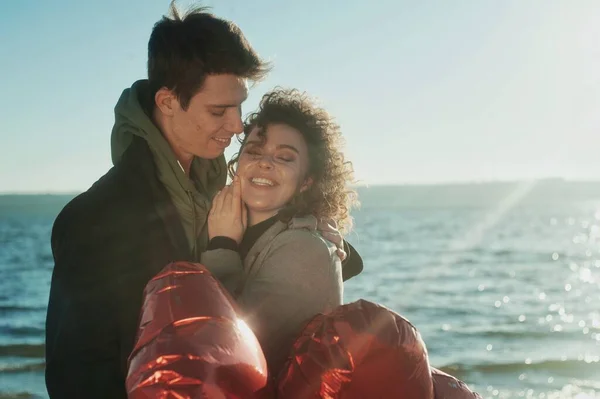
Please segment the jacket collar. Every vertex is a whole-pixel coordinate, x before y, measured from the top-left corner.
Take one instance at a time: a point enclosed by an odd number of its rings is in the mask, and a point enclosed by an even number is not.
[[[146,142],[142,139],[138,137],[134,137],[130,145],[124,153],[122,159],[122,163],[116,166],[118,168],[125,168],[133,172],[132,174],[127,174],[130,178],[127,183],[135,190],[138,191],[140,196],[149,200],[152,204],[157,217],[162,221],[165,230],[169,236],[171,245],[177,258],[172,260],[192,260],[192,255],[188,245],[186,236],[178,213],[165,188],[156,177],[156,170],[151,151]]]

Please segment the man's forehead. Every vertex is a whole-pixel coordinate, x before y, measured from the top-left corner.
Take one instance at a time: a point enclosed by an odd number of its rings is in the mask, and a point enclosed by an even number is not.
[[[245,101],[248,95],[248,86],[247,79],[233,75],[210,75],[207,76],[201,89],[198,94],[208,103],[215,105],[236,106]]]

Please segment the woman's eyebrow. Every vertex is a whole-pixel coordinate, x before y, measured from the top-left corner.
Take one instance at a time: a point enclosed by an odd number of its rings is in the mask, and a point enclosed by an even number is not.
[[[278,149],[288,149],[298,154],[300,153],[298,149],[292,145],[286,144],[281,144],[276,147]],[[258,140],[250,140],[245,143],[245,146],[251,145],[255,145],[262,146],[263,144],[264,143]]]
[[[295,147],[291,145],[283,144],[277,146],[278,149],[289,149],[293,151],[298,154],[299,154],[299,150]]]

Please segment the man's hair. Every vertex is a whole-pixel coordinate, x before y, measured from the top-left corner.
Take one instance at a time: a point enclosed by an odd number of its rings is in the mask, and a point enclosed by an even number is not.
[[[248,116],[245,125],[243,138],[240,137],[241,145],[240,151],[228,162],[229,174],[234,175],[239,157],[253,128],[259,128],[258,134],[262,142],[266,141],[266,131],[271,124],[285,124],[299,131],[307,145],[309,162],[308,177],[313,179],[312,185],[293,199],[291,204],[299,214],[312,214],[318,218],[334,220],[342,232],[349,232],[352,226],[350,209],[358,204],[356,193],[347,186],[353,182],[353,173],[352,164],[346,160],[342,148],[343,142],[339,125],[335,122],[333,117],[324,109],[317,106],[315,101],[306,94],[297,90],[278,87],[263,96],[258,110]]]
[[[184,109],[188,107],[192,97],[200,90],[207,75],[216,74],[232,74],[255,82],[261,80],[269,71],[269,64],[262,60],[246,39],[238,26],[231,22],[217,17],[210,13],[206,7],[193,7],[182,15],[177,9],[173,0],[170,6],[170,15],[164,17],[154,25],[148,44],[148,78],[152,97],[163,87],[174,91]]]

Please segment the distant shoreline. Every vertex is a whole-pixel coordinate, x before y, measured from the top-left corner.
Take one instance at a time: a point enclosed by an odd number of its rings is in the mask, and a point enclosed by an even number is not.
[[[396,183],[377,183],[373,184],[361,183],[352,186],[353,189],[386,188],[450,188],[492,186],[503,186],[517,184],[532,183],[545,185],[546,184],[573,185],[600,185],[600,180],[585,180],[558,178],[539,178],[541,179],[521,180],[498,180],[476,181],[459,181],[437,182],[426,182],[420,183],[416,182]],[[53,196],[77,196],[86,190],[78,191],[62,192],[42,191],[0,192],[0,197]]]

